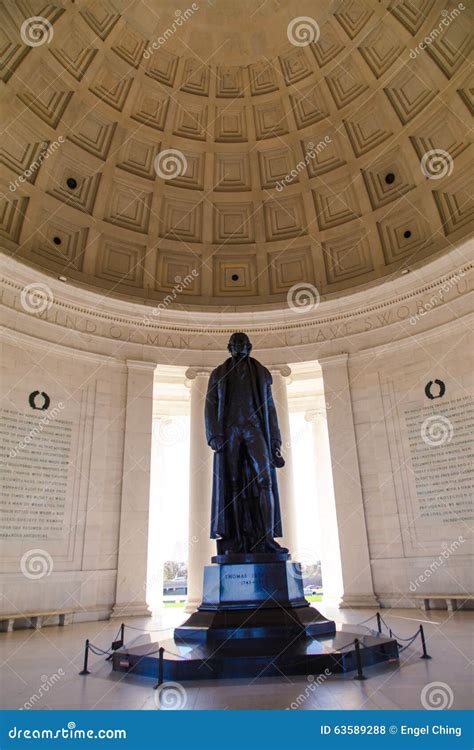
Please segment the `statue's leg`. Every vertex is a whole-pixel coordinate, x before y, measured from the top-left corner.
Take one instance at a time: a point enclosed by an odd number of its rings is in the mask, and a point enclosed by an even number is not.
[[[274,539],[274,502],[271,479],[271,456],[263,434],[258,424],[249,423],[245,431],[246,450],[255,473],[259,491],[259,508],[262,520],[263,532],[261,541],[264,545],[266,551],[272,552],[277,551],[288,552],[286,548],[281,547]]]
[[[231,496],[231,507],[227,510],[232,514],[234,533],[230,542],[230,546],[234,552],[240,552],[243,548],[241,515],[240,510],[240,476],[241,440],[240,431],[236,429],[230,429],[226,446],[226,455],[229,483],[230,487],[225,489],[231,490],[225,494]]]

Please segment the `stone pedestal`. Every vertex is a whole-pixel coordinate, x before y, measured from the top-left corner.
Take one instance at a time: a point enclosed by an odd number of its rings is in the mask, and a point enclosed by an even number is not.
[[[197,611],[184,623],[173,632],[176,643],[189,642],[193,643],[226,642],[232,639],[278,639],[282,646],[298,637],[313,637],[334,633],[336,624],[322,615],[305,600],[303,588],[300,564],[282,559],[283,555],[263,554],[253,556],[244,554],[241,561],[208,566],[204,568],[203,600]],[[266,558],[265,562],[248,561],[249,557]],[[236,553],[233,558],[240,557]]]
[[[174,633],[174,639],[158,643],[148,643],[114,652],[113,669],[157,677],[160,651],[162,656],[160,669],[163,679],[175,681],[299,674],[312,675],[329,670],[332,674],[356,669],[356,647],[361,649],[360,656],[363,665],[398,659],[397,641],[356,626],[337,626],[308,604],[304,598],[301,572],[298,564],[282,559],[280,555],[267,554],[267,561],[249,561],[247,553],[241,556],[245,560],[206,566],[204,570],[204,591],[202,604]]]

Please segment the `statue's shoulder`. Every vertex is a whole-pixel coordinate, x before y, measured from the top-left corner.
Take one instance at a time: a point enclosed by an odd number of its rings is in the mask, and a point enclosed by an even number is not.
[[[257,360],[251,357],[249,358],[252,364],[256,369],[260,376],[271,381],[272,379],[270,371],[261,363]]]
[[[210,379],[213,380],[220,379],[226,373],[232,358],[229,358],[219,365],[211,372]]]

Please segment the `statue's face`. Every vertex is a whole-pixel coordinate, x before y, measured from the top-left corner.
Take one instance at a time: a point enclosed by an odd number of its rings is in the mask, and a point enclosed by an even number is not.
[[[231,338],[229,342],[228,348],[230,352],[232,357],[238,358],[242,358],[247,357],[250,353],[252,347],[248,338],[245,334],[234,334]]]

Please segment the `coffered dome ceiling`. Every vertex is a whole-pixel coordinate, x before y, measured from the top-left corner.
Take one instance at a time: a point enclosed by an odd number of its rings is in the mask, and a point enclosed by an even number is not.
[[[175,306],[233,307],[286,304],[288,290],[297,284],[316,287],[322,295],[339,294],[416,266],[457,243],[470,230],[468,120],[474,101],[468,77],[469,33],[472,21],[469,5],[433,0],[350,0],[337,2],[278,0],[202,0],[190,5],[148,0],[72,0],[66,1],[6,0],[2,5],[2,190],[1,233],[4,250],[69,282],[107,290],[107,294],[155,302],[171,294]]]

